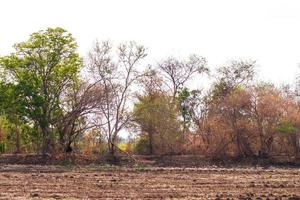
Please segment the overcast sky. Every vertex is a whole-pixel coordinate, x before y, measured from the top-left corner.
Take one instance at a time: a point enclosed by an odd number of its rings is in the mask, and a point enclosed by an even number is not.
[[[95,39],[103,40],[108,39],[116,42],[134,40],[148,47],[149,61],[158,61],[164,57],[172,55],[179,56],[185,56],[191,53],[196,53],[206,57],[211,68],[218,66],[232,59],[248,58],[257,60],[259,67],[259,76],[263,79],[277,83],[293,83],[295,79],[295,73],[300,72],[298,65],[300,61],[300,1],[296,0],[147,0],[94,0],[18,0],[2,0],[0,4],[0,17],[1,21],[0,38],[0,55],[4,55],[12,51],[12,44],[26,40],[31,33],[49,27],[62,27],[71,32],[78,42],[81,55],[85,56]]]

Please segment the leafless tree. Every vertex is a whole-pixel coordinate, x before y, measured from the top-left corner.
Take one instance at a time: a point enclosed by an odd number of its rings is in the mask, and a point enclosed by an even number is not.
[[[73,87],[73,89],[65,92],[63,96],[62,112],[60,114],[56,123],[56,127],[58,131],[59,135],[60,144],[63,150],[67,152],[72,151],[71,145],[75,141],[77,137],[81,136],[85,131],[94,127],[94,125],[88,122],[88,116],[92,114],[99,104],[99,103],[103,98],[103,91],[101,87],[96,83],[90,84],[82,82],[77,87]]]
[[[155,94],[159,92],[163,92],[163,87],[162,78],[159,74],[159,71],[155,69],[152,68],[152,66],[149,66],[144,72],[140,78],[139,80],[140,86],[144,89],[144,93],[147,94]]]
[[[110,42],[104,41],[106,42],[96,42],[89,54],[89,71],[93,74],[95,81],[103,87],[104,94],[102,103],[100,103],[96,113],[97,118],[96,122],[101,130],[101,133],[105,133],[107,136],[109,153],[115,158],[116,148],[117,148],[116,144],[119,132],[127,125],[131,118],[130,111],[130,106],[131,104],[130,99],[132,96],[132,87],[138,79],[140,74],[137,69],[138,64],[146,55],[144,47],[132,42],[120,44],[117,49],[117,53],[115,55],[113,47]]]
[[[186,60],[179,60],[175,57],[171,57],[164,61],[159,64],[159,69],[161,70],[164,80],[164,82],[166,85],[172,92],[173,99],[175,99],[177,93],[180,88],[181,87],[197,73],[202,74],[200,73],[208,72],[208,68],[206,66],[207,62],[205,58],[193,54]]]

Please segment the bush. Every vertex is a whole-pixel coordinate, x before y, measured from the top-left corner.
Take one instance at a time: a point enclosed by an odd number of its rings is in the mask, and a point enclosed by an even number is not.
[[[149,152],[150,147],[150,143],[149,139],[145,137],[140,137],[142,138],[139,138],[134,146],[134,152],[135,154],[146,155],[150,154],[150,150]]]

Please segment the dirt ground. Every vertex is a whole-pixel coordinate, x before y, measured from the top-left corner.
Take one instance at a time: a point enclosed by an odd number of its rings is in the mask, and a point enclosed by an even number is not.
[[[61,166],[23,165],[2,165],[0,167],[0,199],[299,199],[300,195],[300,169],[274,168],[263,169],[263,168],[162,168],[156,167],[134,167],[130,168],[126,167],[92,166],[71,167]]]

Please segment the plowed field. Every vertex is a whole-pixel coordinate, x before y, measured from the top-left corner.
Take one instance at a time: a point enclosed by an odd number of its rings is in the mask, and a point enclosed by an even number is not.
[[[0,165],[0,199],[110,199],[299,199],[300,195],[300,169],[262,168],[162,168],[151,167],[147,168],[105,167],[93,167],[87,166],[70,168],[59,166],[17,165]]]

